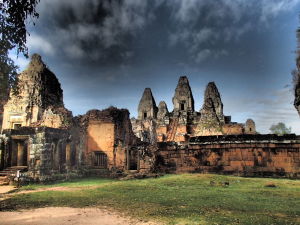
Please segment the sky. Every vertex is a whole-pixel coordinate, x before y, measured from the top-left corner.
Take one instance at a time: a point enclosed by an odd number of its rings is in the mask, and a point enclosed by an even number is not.
[[[296,30],[300,23],[300,0],[138,0],[42,0],[37,7],[40,17],[36,20],[28,19],[28,45],[30,54],[37,53],[41,55],[43,60],[56,75],[61,83],[64,93],[65,106],[76,115],[85,113],[91,109],[102,109],[112,106],[129,109],[130,115],[136,117],[138,104],[144,89],[150,86],[157,104],[163,100],[167,103],[169,111],[173,110],[172,99],[179,77],[184,75],[188,77],[195,101],[195,110],[199,111],[202,107],[205,88],[208,82],[214,81],[219,89],[224,107],[224,115],[232,115],[232,121],[243,123],[250,117],[255,121],[257,129],[260,133],[268,133],[272,124],[283,122],[295,133],[300,134],[300,118],[293,105],[293,88],[291,71],[295,68]],[[20,71],[27,67],[28,60],[12,51],[11,56],[20,67]]]

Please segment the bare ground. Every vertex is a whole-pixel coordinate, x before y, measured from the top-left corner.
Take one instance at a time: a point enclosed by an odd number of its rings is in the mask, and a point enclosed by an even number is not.
[[[9,212],[0,212],[0,223],[4,225],[63,225],[101,225],[157,225],[157,223],[144,221],[139,220],[130,218],[110,210],[95,208],[80,208],[58,207],[48,207],[46,208],[42,208]]]
[[[111,209],[97,208],[81,208],[59,207],[45,207],[47,208],[42,208],[5,212],[0,212],[0,224],[7,225],[63,225],[107,225],[159,225],[157,223],[135,219],[129,217],[121,214]],[[64,187],[60,187],[40,188],[36,190],[31,190],[9,193],[17,189],[12,186],[0,186],[0,201],[9,198],[14,195],[28,193],[46,191],[72,191],[80,189],[91,188],[96,188],[94,187],[74,188]]]

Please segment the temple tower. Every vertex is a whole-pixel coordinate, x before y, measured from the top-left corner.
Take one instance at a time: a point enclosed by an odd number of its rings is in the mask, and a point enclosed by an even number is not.
[[[177,85],[173,99],[172,99],[174,107],[174,115],[178,114],[180,112],[194,112],[194,100],[191,89],[189,83],[188,78],[185,76],[181,76],[179,79],[178,85]]]
[[[71,116],[71,112],[64,108],[63,97],[63,92],[60,84],[54,73],[49,70],[42,60],[40,55],[34,54],[31,59],[31,61],[28,66],[18,77],[18,89],[19,93],[15,93],[11,90],[9,101],[4,105],[3,129],[17,129],[22,126],[46,126],[56,128],[64,127]]]
[[[143,95],[139,103],[138,110],[138,120],[149,119],[156,119],[157,117],[157,112],[158,110],[156,105],[155,100],[153,96],[150,88],[145,88]]]
[[[206,88],[204,96],[204,103],[202,108],[200,112],[201,112],[201,116],[202,118],[209,117],[216,117],[219,123],[224,123],[223,105],[220,94],[214,82],[209,82]]]

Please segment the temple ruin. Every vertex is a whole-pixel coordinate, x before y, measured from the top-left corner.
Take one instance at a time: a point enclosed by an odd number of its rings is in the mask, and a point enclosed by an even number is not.
[[[16,176],[16,171],[21,171],[22,176],[27,179],[41,181],[49,179],[56,179],[60,176],[95,174],[102,174],[115,176],[124,175],[128,172],[145,174],[152,173],[205,172],[227,173],[250,176],[277,176],[300,177],[300,137],[295,135],[278,136],[274,135],[260,135],[256,133],[255,123],[251,118],[244,123],[231,122],[231,117],[223,114],[223,105],[220,94],[215,83],[211,81],[206,88],[202,107],[199,111],[195,110],[193,95],[187,76],[180,77],[172,100],[174,109],[169,108],[163,100],[157,106],[150,88],[146,88],[138,105],[138,117],[130,119],[128,110],[112,107],[102,110],[93,109],[83,115],[73,116],[71,111],[65,108],[63,100],[63,92],[57,78],[44,63],[39,55],[34,54],[27,68],[20,74],[18,83],[19,93],[11,92],[9,100],[3,107],[3,118],[0,139],[0,175],[8,177]]]
[[[138,119],[133,118],[131,122],[132,122],[135,135],[145,141],[152,139],[149,137],[156,137],[156,142],[184,142],[188,141],[190,137],[200,136],[221,135],[231,135],[256,134],[255,122],[251,119],[248,119],[244,124],[231,121],[231,117],[223,115],[223,105],[220,94],[215,83],[213,82],[208,83],[204,95],[204,102],[201,110],[195,112],[194,105],[194,100],[191,88],[187,77],[185,76],[180,77],[172,100],[173,102],[173,111],[169,112],[166,104],[164,101],[160,102],[158,107],[157,107],[150,88],[146,88],[140,101],[138,109]]]

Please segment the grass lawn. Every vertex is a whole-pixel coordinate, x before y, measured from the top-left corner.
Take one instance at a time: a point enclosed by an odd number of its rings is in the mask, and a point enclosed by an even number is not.
[[[135,217],[140,217],[158,221],[164,224],[261,224],[300,224],[300,180],[257,178],[245,178],[230,176],[203,174],[183,174],[181,175],[167,175],[163,177],[140,180],[121,181],[98,178],[89,178],[50,185],[32,185],[23,187],[22,190],[62,186],[76,188],[68,190],[56,191],[46,191],[16,195],[1,203],[2,210],[25,208],[33,208],[51,206],[85,207],[90,206],[107,206],[126,213]],[[265,187],[269,183],[274,183],[276,187]],[[222,186],[221,182],[229,182],[229,186]]]

